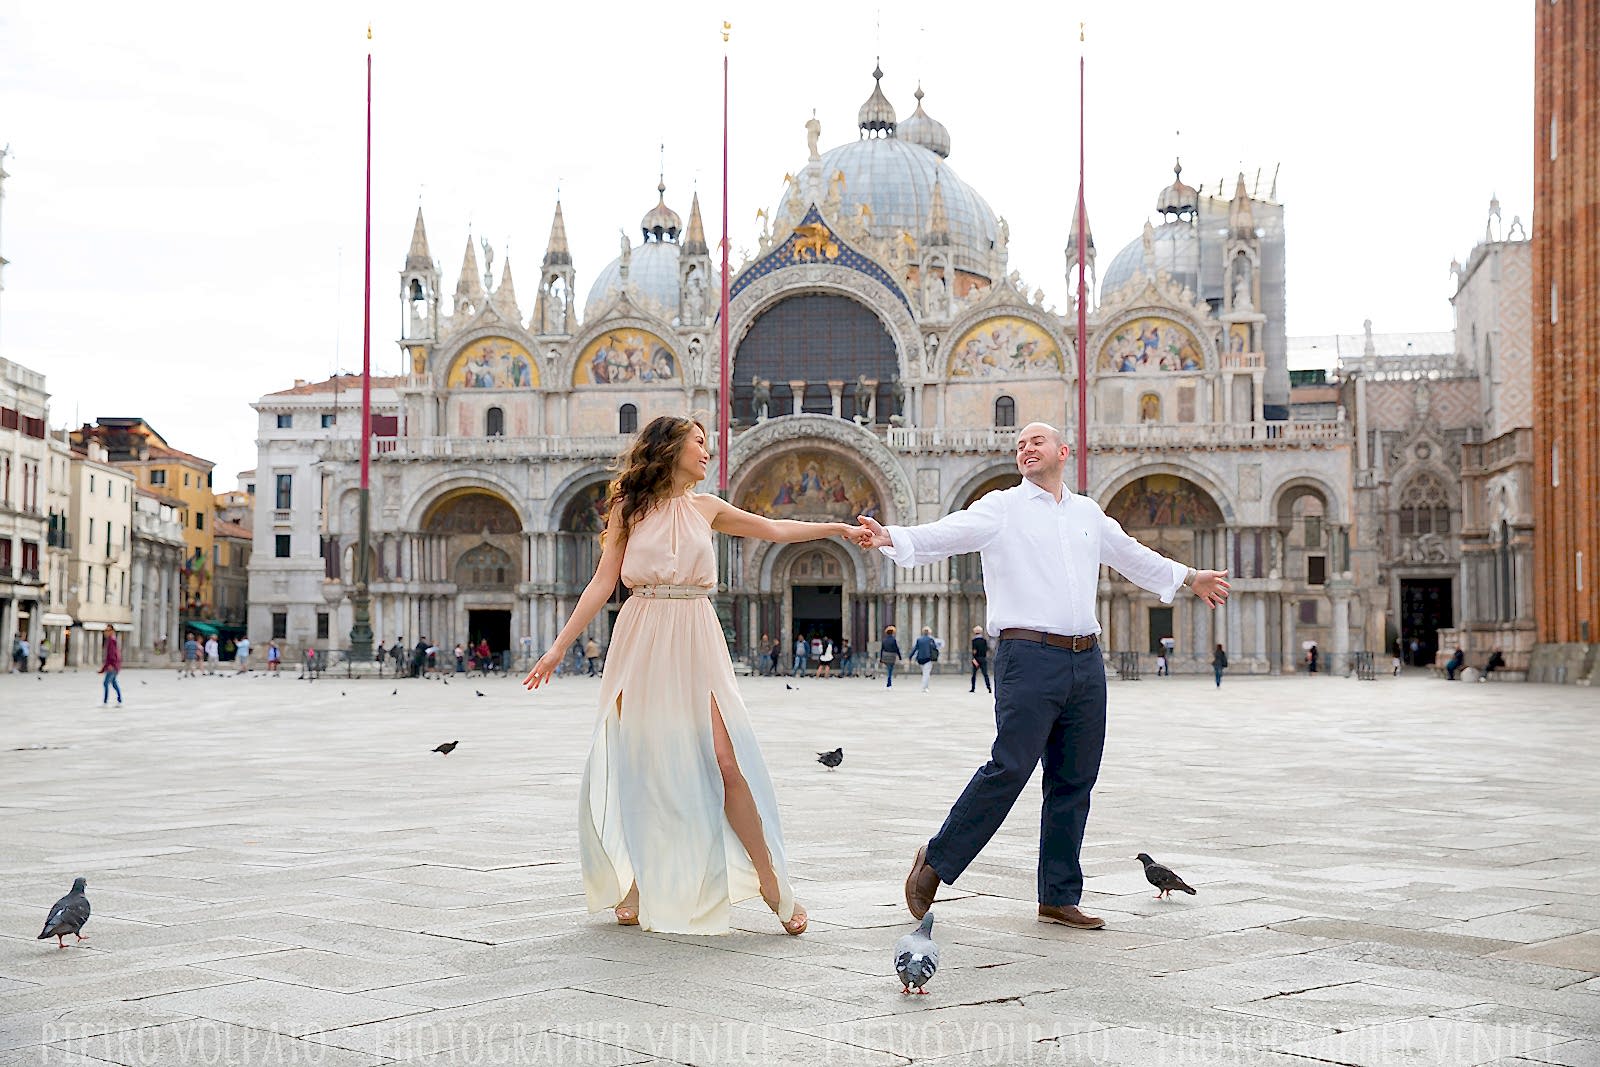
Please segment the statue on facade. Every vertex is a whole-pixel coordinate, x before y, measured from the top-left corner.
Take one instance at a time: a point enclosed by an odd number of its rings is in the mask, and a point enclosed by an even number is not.
[[[619,262],[621,277],[626,280],[631,260],[631,242],[626,230],[620,230],[621,240],[621,248]]]
[[[766,420],[769,416],[771,400],[770,382],[757,376],[752,376],[752,413],[755,421],[760,422]]]
[[[808,160],[813,161],[820,160],[819,146],[821,131],[820,123],[813,110],[813,116],[805,123],[809,153]]]
[[[690,382],[703,382],[703,345],[700,337],[696,336],[690,339],[688,347]]]
[[[493,269],[494,250],[486,238],[479,238],[483,252],[485,265],[484,272],[484,286],[486,293],[493,290]]]
[[[1233,305],[1236,310],[1247,310],[1252,308],[1253,304],[1251,293],[1252,289],[1250,260],[1245,255],[1236,256],[1236,268]]]
[[[894,400],[894,410],[891,414],[895,416],[903,416],[906,408],[906,387],[896,372],[891,378],[891,387]]]
[[[704,319],[706,304],[705,283],[698,269],[691,269],[685,297],[684,318],[689,324],[700,324]]]
[[[995,252],[1003,264],[1007,255],[1009,236],[1009,226],[1005,218],[998,219]]]

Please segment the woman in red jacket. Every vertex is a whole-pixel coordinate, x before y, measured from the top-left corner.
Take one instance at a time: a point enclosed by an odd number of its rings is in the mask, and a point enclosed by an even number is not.
[[[105,630],[105,641],[103,662],[100,672],[103,677],[103,703],[108,703],[111,690],[115,688],[119,706],[123,701],[117,678],[121,664],[120,651],[113,627],[108,625]]]

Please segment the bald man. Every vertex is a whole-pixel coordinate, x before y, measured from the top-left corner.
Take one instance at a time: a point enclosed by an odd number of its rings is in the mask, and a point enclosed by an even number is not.
[[[1106,563],[1168,604],[1186,584],[1209,607],[1223,604],[1229,592],[1225,571],[1198,570],[1164,557],[1134,540],[1092,500],[1065,490],[1063,478],[1069,451],[1059,430],[1045,423],[1030,423],[1018,433],[1015,463],[1024,480],[1019,486],[986,494],[966,509],[920,527],[883,526],[864,515],[858,545],[877,548],[903,568],[921,566],[959,553],[981,552],[987,607],[987,632],[999,639],[994,665],[997,731],[989,761],[975,773],[935,836],[917,851],[905,889],[907,908],[919,920],[930,907],[940,883],[953,884],[1001,826],[1037,764],[1044,760],[1044,791],[1038,871],[1038,919],[1081,929],[1100,928],[1104,920],[1080,911],[1083,880],[1079,853],[1103,750],[1106,719],[1106,681],[1095,610],[1100,565]]]

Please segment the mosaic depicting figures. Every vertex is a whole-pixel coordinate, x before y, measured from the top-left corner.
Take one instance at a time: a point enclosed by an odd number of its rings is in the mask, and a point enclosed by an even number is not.
[[[609,482],[598,482],[580,491],[568,504],[563,514],[560,529],[567,532],[598,533],[604,530],[606,522],[604,503],[609,486]]]
[[[1195,371],[1203,368],[1203,348],[1191,331],[1172,320],[1160,317],[1144,317],[1129,321],[1118,327],[1110,339],[1103,345],[1098,366],[1100,370],[1124,373],[1152,371]]]
[[[676,379],[679,374],[677,358],[662,339],[647,331],[636,329],[620,329],[606,332],[586,345],[574,368],[573,385],[653,383]]]
[[[537,384],[536,370],[532,358],[525,348],[506,338],[488,337],[474,342],[455,357],[446,378],[446,388],[464,388],[501,389],[528,388]]]
[[[835,455],[819,451],[805,450],[787,454],[773,461],[763,469],[743,492],[739,506],[753,513],[772,518],[797,518],[851,521],[858,515],[880,517],[881,507],[875,487],[855,466]]]
[[[1231,323],[1228,327],[1228,352],[1236,354],[1244,353],[1250,350],[1250,327],[1244,323]]]
[[[1208,494],[1191,482],[1173,475],[1159,474],[1141,478],[1119,490],[1105,512],[1128,529],[1143,529],[1174,526],[1189,527],[1205,527],[1219,525],[1223,522],[1220,510]]]
[[[1001,374],[1010,375],[1045,372],[1058,373],[1064,368],[1060,349],[1044,330],[1031,321],[1016,316],[1006,316],[986,320],[969,329],[950,350],[947,372],[951,378],[969,377],[975,378]]]

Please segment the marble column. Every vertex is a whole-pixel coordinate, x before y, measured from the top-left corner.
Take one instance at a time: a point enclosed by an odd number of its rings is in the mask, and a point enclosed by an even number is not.
[[[1329,591],[1332,602],[1333,653],[1332,660],[1327,669],[1331,673],[1348,670],[1350,649],[1349,634],[1349,593],[1347,588],[1336,588]]]
[[[1282,629],[1281,635],[1282,655],[1281,671],[1286,674],[1293,673],[1297,670],[1299,646],[1296,636],[1295,603],[1290,595],[1281,595],[1281,607]]]
[[[844,383],[842,380],[829,380],[827,383],[831,398],[831,411],[834,418],[842,417],[842,391]]]
[[[792,392],[792,414],[800,414],[804,409],[804,402],[807,383],[803,380],[789,380],[789,384]]]
[[[1264,594],[1256,593],[1250,597],[1254,618],[1254,628],[1255,644],[1251,654],[1260,657],[1263,661],[1270,660],[1267,638],[1267,631],[1266,598]]]

